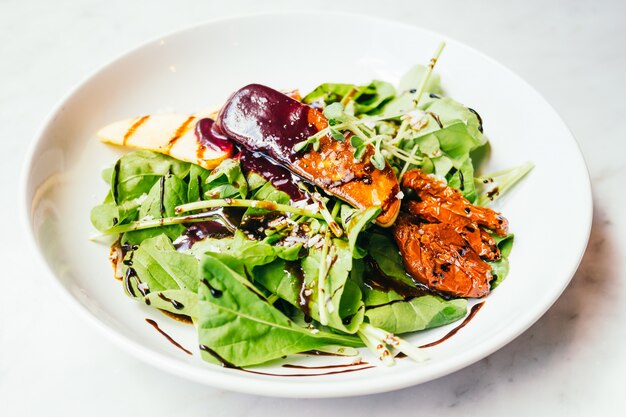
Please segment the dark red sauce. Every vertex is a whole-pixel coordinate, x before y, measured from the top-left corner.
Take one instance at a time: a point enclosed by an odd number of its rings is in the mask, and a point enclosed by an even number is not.
[[[244,149],[239,153],[239,158],[242,170],[247,173],[254,172],[272,183],[273,186],[279,190],[284,192],[289,195],[292,201],[298,201],[308,199],[308,198],[297,185],[303,180],[282,166],[270,160],[264,155],[257,152],[252,152]]]
[[[196,125],[195,132],[200,147],[198,151],[198,156],[201,157],[204,150],[208,148],[220,152],[231,152],[233,149],[233,144],[228,137],[224,136],[219,129],[215,126],[214,120],[209,118],[199,119]]]
[[[192,352],[188,350],[181,345],[177,342],[170,336],[162,330],[159,326],[154,320],[146,318],[146,322],[152,326],[154,328],[162,335],[171,343],[175,346],[183,351],[189,355],[192,355]]]
[[[221,131],[227,136],[249,150],[261,152],[282,163],[290,164],[295,160],[294,145],[317,133],[317,129],[308,121],[308,114],[310,107],[280,92],[266,86],[256,84],[252,84],[242,88],[233,94],[221,110],[217,118],[216,123]]]
[[[424,345],[418,346],[421,348],[425,348],[435,346],[445,341],[456,334],[460,330],[468,324],[474,317],[480,309],[481,309],[485,302],[482,302],[474,305],[471,309],[469,314],[460,325],[456,327],[444,336],[438,340]]]
[[[369,365],[356,368],[341,369],[333,371],[314,373],[285,374],[279,374],[257,371],[246,369],[240,368],[241,371],[261,375],[271,376],[288,377],[308,377],[329,375],[347,373],[365,370],[370,369],[376,367],[373,365]]]
[[[296,369],[324,369],[343,368],[363,365],[367,365],[370,363],[362,361],[353,363],[345,364],[325,365],[313,366],[298,365],[290,364],[284,364],[281,366],[285,368]]]
[[[176,240],[174,244],[175,248],[180,251],[185,251],[189,249],[197,242],[207,238],[222,238],[233,235],[228,228],[221,222],[217,220],[211,220],[203,222],[195,223],[191,224],[181,236],[181,237]]]

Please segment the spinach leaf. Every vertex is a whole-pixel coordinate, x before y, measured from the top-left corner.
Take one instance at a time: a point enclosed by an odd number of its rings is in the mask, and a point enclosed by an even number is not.
[[[138,210],[138,218],[155,218],[172,217],[177,215],[175,210],[176,206],[183,204],[187,202],[187,184],[177,176],[166,174],[157,181],[150,190]],[[122,239],[122,243],[135,244],[139,244],[145,239],[163,234],[166,234],[170,239],[174,240],[185,231],[185,226],[178,224],[142,230],[133,231],[125,233]]]
[[[187,190],[187,198],[186,202],[192,202],[202,200],[204,199],[204,193],[207,188],[206,186],[206,182],[211,172],[198,165],[191,164],[189,174],[189,178]]]
[[[251,290],[249,282],[243,277],[212,256],[208,255],[203,259],[202,270],[204,279],[210,286],[201,283],[199,288],[198,317],[197,324],[200,344],[210,349],[201,349],[203,359],[215,363],[231,364],[235,366],[247,366],[259,364],[291,354],[319,348],[329,344],[337,344],[351,346],[360,346],[360,341],[353,337],[334,334],[322,331],[315,332],[298,326],[281,312]]]
[[[188,175],[190,168],[190,163],[182,162],[168,156],[148,151],[141,150],[128,153],[120,158],[117,162],[114,168],[111,183],[113,197],[115,202],[118,203],[128,200],[137,198],[149,192],[156,182],[163,176],[170,173],[182,179]]]
[[[196,293],[189,290],[181,289],[172,289],[155,292],[151,292],[144,297],[144,301],[152,307],[157,309],[164,310],[171,313],[189,316],[194,322],[197,318],[198,314],[197,312],[198,296]]]
[[[458,299],[446,301],[437,296],[426,295],[425,296],[417,297],[407,301],[393,301],[383,305],[368,308],[365,314],[370,324],[374,326],[396,334],[411,332],[445,325],[464,317],[467,311],[467,301],[464,299]]]
[[[90,215],[90,219],[92,224],[97,230],[102,231],[114,226],[120,221],[118,207],[114,200],[111,192],[109,191],[103,203],[92,208]]]
[[[182,289],[196,292],[198,287],[199,271],[199,261],[192,255],[176,251],[169,238],[162,234],[155,237],[144,240],[137,249],[127,255],[127,261],[132,261],[132,266],[141,281],[148,286],[149,292],[155,292],[173,289]]]
[[[491,284],[491,289],[496,288],[507,276],[510,268],[508,258],[512,249],[514,238],[514,234],[510,234],[503,237],[495,235],[492,235],[500,250],[501,255],[501,259],[493,262],[488,262],[492,269],[492,274],[494,278]]]
[[[236,259],[244,266],[248,274],[252,276],[253,269],[258,266],[267,264],[279,258],[292,261],[297,259],[302,246],[301,244],[290,246],[271,245],[265,242],[248,239],[241,230],[237,230],[232,238],[226,238],[218,239],[210,238],[196,243],[189,252],[200,258],[205,254],[223,254],[228,255]]]
[[[309,253],[301,262],[301,266],[290,265],[283,261],[277,261],[265,266],[255,269],[255,280],[271,292],[303,311],[317,321],[320,320],[319,312],[318,285],[319,272],[322,261],[322,250],[318,248],[310,248]],[[334,254],[331,266],[326,279],[327,285],[324,292],[327,296],[325,301],[328,314],[328,326],[346,333],[355,333],[363,320],[364,307],[361,290],[355,282],[349,279],[352,263],[351,251],[347,240],[333,239],[332,243]]]

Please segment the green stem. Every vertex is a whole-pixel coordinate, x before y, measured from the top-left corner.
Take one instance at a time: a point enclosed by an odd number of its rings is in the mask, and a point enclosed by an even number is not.
[[[441,42],[435,52],[428,65],[428,69],[417,90],[417,94],[414,100],[414,107],[418,107],[417,106],[422,95],[430,78],[434,68],[445,46],[445,42]]]
[[[104,235],[119,234],[131,231],[141,230],[177,224],[188,223],[202,222],[212,218],[224,220],[222,213],[208,212],[204,212],[185,216],[161,218],[146,220],[141,220],[125,224],[115,226],[101,232]],[[235,231],[234,227],[228,222],[224,222],[224,224],[231,232]]]
[[[403,177],[411,163],[407,160],[404,165],[399,175],[398,176],[398,182],[401,183]],[[413,157],[417,151],[418,147],[417,143],[412,149],[410,154],[412,158]]]
[[[280,204],[269,201],[238,199],[233,199],[228,198],[224,199],[218,199],[193,202],[176,207],[176,213],[183,213],[196,210],[224,207],[234,207],[257,208],[272,211],[291,213],[317,219],[324,220],[324,216],[318,212],[311,211],[301,208],[290,206],[292,205]]]

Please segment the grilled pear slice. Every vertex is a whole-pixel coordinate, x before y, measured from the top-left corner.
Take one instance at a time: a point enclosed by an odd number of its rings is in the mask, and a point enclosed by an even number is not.
[[[197,164],[207,169],[212,169],[219,165],[224,159],[228,158],[233,154],[234,148],[233,144],[225,138],[214,132],[212,128],[213,120],[205,116],[215,115],[205,113],[193,115],[173,114],[163,114],[149,115],[115,122],[104,127],[97,134],[100,141],[114,145],[148,150],[164,154],[183,161]]]

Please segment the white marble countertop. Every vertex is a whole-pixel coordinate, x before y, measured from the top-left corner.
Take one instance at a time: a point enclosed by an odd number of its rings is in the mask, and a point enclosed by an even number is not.
[[[626,162],[625,74],[626,4],[622,1],[540,1],[424,2],[394,1],[351,1],[215,1],[43,1],[1,0],[0,5],[0,177],[4,237],[0,242],[2,261],[0,307],[0,414],[4,416],[62,415],[121,416],[129,415],[210,416],[318,415],[371,416],[386,412],[444,416],[626,415],[622,384],[626,367],[626,294],[626,216],[622,215],[626,204]],[[589,247],[579,270],[567,290],[542,319],[506,347],[468,368],[423,385],[390,393],[357,398],[322,400],[289,400],[258,397],[217,390],[171,376],[140,362],[117,348],[66,307],[21,244],[24,238],[17,210],[18,178],[26,149],[37,128],[54,104],[78,81],[125,50],[164,33],[218,17],[264,11],[314,8],[370,13],[420,25],[465,42],[510,67],[537,88],[555,106],[578,139],[590,170],[594,191],[595,213]]]

